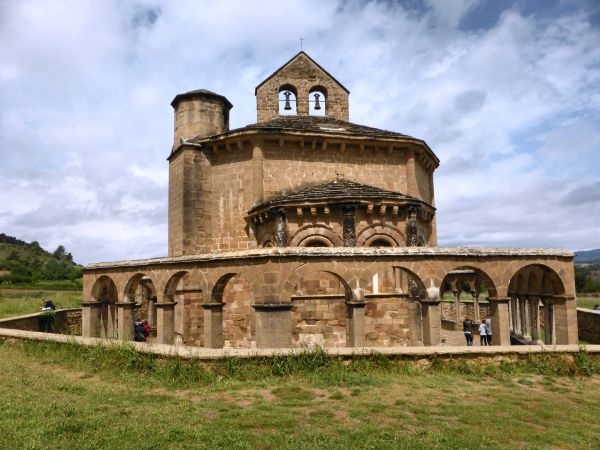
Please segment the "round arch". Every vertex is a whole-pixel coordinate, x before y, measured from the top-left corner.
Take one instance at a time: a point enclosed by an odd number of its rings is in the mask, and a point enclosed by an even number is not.
[[[92,287],[91,294],[92,299],[102,303],[100,310],[100,336],[102,337],[114,339],[118,338],[118,319],[116,303],[119,301],[118,296],[118,291],[115,283],[111,277],[107,275],[103,275],[96,280]]]
[[[508,290],[509,294],[538,295],[565,295],[565,286],[559,275],[551,268],[542,264],[532,264],[520,268],[510,279]]]
[[[329,114],[328,105],[328,94],[327,90],[324,86],[320,85],[314,85],[309,89],[308,98],[309,111],[309,115],[320,116],[326,116]]]
[[[298,96],[298,92],[295,86],[291,84],[287,83],[279,87],[278,94],[278,103],[279,107],[278,110],[280,115],[297,115]]]
[[[366,247],[371,246],[370,243],[379,240],[384,240],[392,245],[389,245],[395,247],[405,246],[405,237],[398,228],[387,225],[379,224],[374,224],[364,228],[357,234],[356,247]]]
[[[322,224],[311,224],[306,226],[299,228],[289,240],[289,247],[297,247],[318,246],[316,245],[307,245],[314,241],[320,242],[327,245],[321,245],[328,247],[339,247],[343,246],[343,239],[335,233],[332,228]]]

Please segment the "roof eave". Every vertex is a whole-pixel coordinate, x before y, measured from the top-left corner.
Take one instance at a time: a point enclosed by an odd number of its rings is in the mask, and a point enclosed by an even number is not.
[[[436,162],[436,168],[439,166],[440,160],[431,149],[426,142],[420,139],[409,136],[366,136],[347,134],[323,133],[316,133],[313,131],[306,131],[282,129],[264,129],[258,128],[235,130],[226,132],[221,134],[209,136],[193,141],[194,144],[206,144],[238,138],[244,136],[268,135],[275,134],[291,136],[308,136],[325,139],[334,139],[360,141],[406,142],[421,145]],[[194,137],[188,140],[191,144]]]

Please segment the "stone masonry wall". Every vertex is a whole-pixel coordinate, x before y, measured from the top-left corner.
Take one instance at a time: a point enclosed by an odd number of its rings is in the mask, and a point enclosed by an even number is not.
[[[343,298],[325,299],[312,298],[314,299],[293,299],[292,315],[293,319],[292,340],[293,346],[311,345],[316,345],[324,347],[346,347],[346,335],[347,307]]]
[[[397,346],[408,345],[409,321],[408,303],[406,300],[393,297],[389,298],[385,298],[369,299],[365,308],[365,345],[370,346]]]
[[[579,338],[593,344],[600,344],[600,311],[595,311],[587,309],[579,308],[577,310],[577,319],[579,335]]]
[[[242,148],[199,151],[191,148],[185,148],[172,158],[170,165],[169,210],[169,256],[225,251],[253,249],[258,246],[253,230],[245,219],[247,212],[256,201],[253,185],[253,166],[251,146],[245,144]],[[264,144],[264,195],[266,199],[284,191],[288,192],[296,190],[305,185],[331,181],[339,174],[354,181],[398,192],[406,192],[406,171],[404,165],[405,157],[400,149],[389,154],[387,150],[367,147],[363,154],[358,148],[349,147],[344,153],[333,144],[324,151],[316,151],[307,143],[301,147],[296,143],[288,143],[282,148],[275,142],[268,141]],[[377,211],[367,215],[365,207],[357,210],[357,235],[365,228],[379,224],[388,224],[395,228],[403,235],[405,231],[405,210],[395,217],[390,209],[383,217]],[[293,235],[307,220],[327,224],[341,237],[341,217],[339,213],[324,215],[322,209],[317,217],[311,217],[308,210],[303,218],[294,217],[296,212],[289,215],[289,236]],[[420,233],[428,233],[431,228],[420,224]]]
[[[295,142],[286,143],[285,148],[279,148],[278,143],[266,141],[264,151],[264,189],[265,199],[284,191],[289,192],[294,191],[305,185],[320,183],[335,180],[338,175],[350,180],[392,191],[406,193],[407,189],[404,151],[394,150],[390,155],[387,149],[366,146],[363,153],[357,146],[347,147],[343,153],[340,146],[332,144],[325,149],[319,148],[313,149],[311,142],[306,141],[303,146]]]
[[[238,348],[248,348],[255,347],[255,324],[254,309],[252,306],[253,300],[249,283],[245,278],[236,275],[227,285],[224,291],[223,296],[224,305],[223,310],[223,335],[225,343],[225,347]]]
[[[256,92],[257,110],[257,122],[263,122],[279,117],[279,93],[282,86],[295,92],[297,96],[297,114],[308,115],[309,111],[309,93],[311,88],[321,86],[325,88],[327,96],[326,107],[326,115],[336,119],[348,121],[349,117],[348,93],[333,79],[308,58],[305,54],[301,53],[264,83],[258,87]]]

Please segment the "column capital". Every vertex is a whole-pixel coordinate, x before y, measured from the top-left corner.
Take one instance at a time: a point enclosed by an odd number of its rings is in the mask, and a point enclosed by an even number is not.
[[[201,306],[205,309],[216,309],[223,308],[224,304],[225,303],[216,302],[212,302],[210,303],[202,303]]]
[[[80,303],[82,307],[98,307],[102,306],[105,302],[99,301],[83,301]]]
[[[272,304],[255,304],[251,305],[255,310],[260,311],[286,310],[288,310],[292,309],[293,305],[292,303],[282,303],[276,304],[270,303]]]
[[[125,308],[135,308],[137,304],[134,302],[117,302],[114,304],[118,307]]]
[[[346,301],[345,303],[350,306],[357,307],[365,307],[367,303],[368,302],[362,301]]]
[[[177,303],[178,302],[164,302],[160,303],[156,302],[158,303],[154,303],[154,306],[158,308],[174,307]]]
[[[442,302],[442,300],[436,299],[435,300],[427,299],[416,298],[417,302],[418,301],[423,305],[433,306],[438,305]]]
[[[507,303],[512,300],[510,297],[489,297],[485,298],[490,302],[492,302],[503,303],[501,302]]]

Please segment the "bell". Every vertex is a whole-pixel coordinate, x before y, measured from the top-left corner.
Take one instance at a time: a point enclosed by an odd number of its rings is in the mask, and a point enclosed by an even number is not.
[[[291,106],[290,101],[289,99],[291,94],[288,90],[284,92],[285,100],[284,110],[288,111],[292,109]]]
[[[314,94],[315,100],[315,104],[314,109],[316,110],[320,110],[321,108],[319,100],[320,94],[316,93]]]

